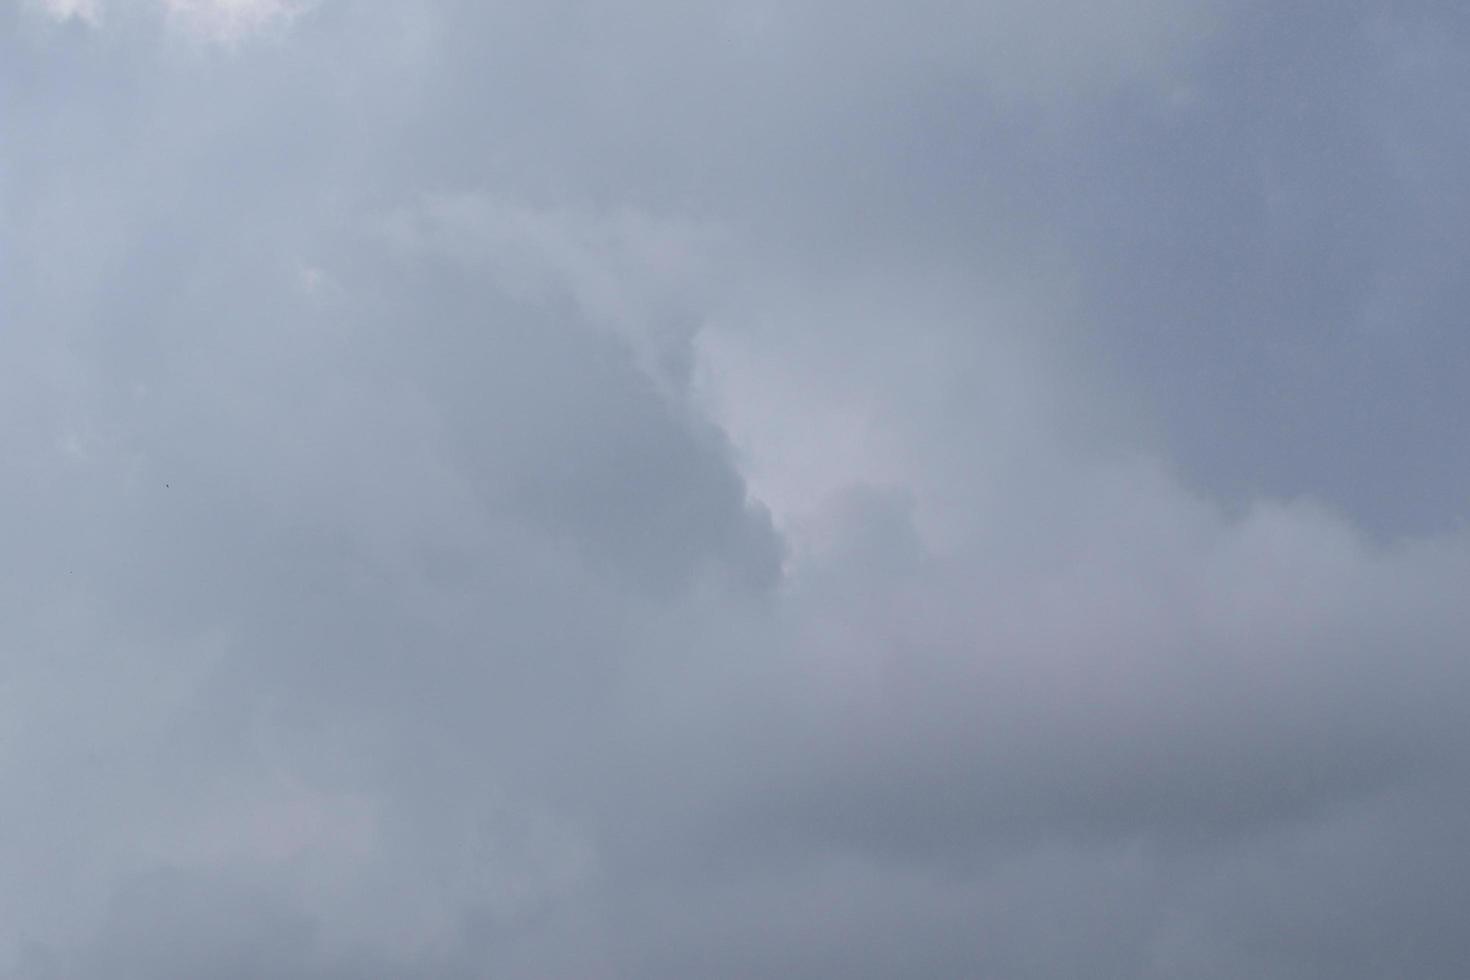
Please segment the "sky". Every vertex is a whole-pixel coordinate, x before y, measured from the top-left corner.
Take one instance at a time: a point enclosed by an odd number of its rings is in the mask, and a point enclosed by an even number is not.
[[[1470,12],[1432,0],[781,0],[0,0],[0,979],[25,980],[899,977],[1089,980],[1461,980],[1470,970],[1470,611],[1469,402]]]

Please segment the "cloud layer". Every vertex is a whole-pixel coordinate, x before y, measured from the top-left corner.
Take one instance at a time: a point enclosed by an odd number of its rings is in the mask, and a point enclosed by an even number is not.
[[[260,33],[280,29],[310,9],[311,0],[149,0],[142,2],[130,0],[25,0],[36,10],[61,23],[76,21],[93,28],[100,28],[108,18],[139,14],[161,14],[169,25],[200,41],[234,45]]]
[[[0,450],[0,786],[0,977],[125,977],[1462,977],[1470,955],[1457,914],[1470,900],[1465,837],[1470,556],[1463,505],[1460,241],[1464,19],[1431,5],[1305,6],[1286,13],[1200,2],[670,4],[619,9],[571,3],[45,3],[0,12]]]

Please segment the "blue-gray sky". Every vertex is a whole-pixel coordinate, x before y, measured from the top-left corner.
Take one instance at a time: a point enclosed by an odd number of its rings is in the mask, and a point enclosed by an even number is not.
[[[5,0],[0,17],[0,978],[892,977],[1459,980],[1468,973],[1470,606],[1467,293],[1470,15],[1441,2],[1225,3],[1220,0],[771,0],[590,5],[558,0]]]

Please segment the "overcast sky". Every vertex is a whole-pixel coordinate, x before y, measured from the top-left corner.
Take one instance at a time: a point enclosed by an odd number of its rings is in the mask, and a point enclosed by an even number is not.
[[[0,0],[0,976],[6,980],[988,978],[996,980],[1461,980],[1470,974],[1470,393],[1470,12],[1439,0],[639,0]]]

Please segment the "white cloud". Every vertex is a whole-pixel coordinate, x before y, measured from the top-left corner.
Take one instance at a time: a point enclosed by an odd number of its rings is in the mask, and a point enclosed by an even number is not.
[[[232,45],[250,36],[284,27],[314,5],[318,0],[146,0],[141,6],[161,11],[172,28],[204,42]],[[102,26],[110,0],[27,0],[45,14],[61,21],[77,20],[94,27]]]
[[[212,42],[231,44],[251,35],[287,25],[309,8],[313,0],[162,0],[171,23],[193,36]]]
[[[102,20],[103,10],[102,0],[30,0],[31,6],[40,8],[44,12],[61,21],[77,20],[92,26],[99,26]]]

